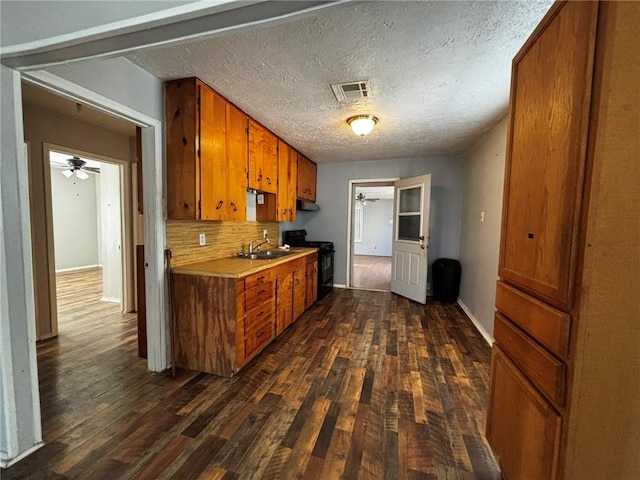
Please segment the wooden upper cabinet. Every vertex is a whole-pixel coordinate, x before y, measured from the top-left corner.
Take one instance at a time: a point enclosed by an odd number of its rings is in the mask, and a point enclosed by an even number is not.
[[[594,58],[595,28],[597,5],[580,2],[569,2],[562,5],[544,27],[536,31],[513,61],[510,126],[508,139],[499,276],[532,292],[549,302],[560,307],[570,308],[573,270],[576,261],[578,228],[582,195]]]
[[[167,214],[169,219],[214,220],[246,220],[247,116],[198,79],[192,78],[167,83],[165,112],[167,127]]]
[[[199,91],[203,84],[194,78],[166,83],[165,119],[166,123],[166,143],[167,163],[166,167],[167,183],[167,215],[169,219],[200,219],[199,203],[200,199],[200,162],[199,151],[201,130],[199,121],[200,113],[198,106]]]
[[[278,183],[277,198],[276,221],[285,221],[292,222],[296,220],[296,196],[297,174],[297,152],[283,141],[279,140],[278,145]]]
[[[254,189],[264,192],[277,194],[277,176],[278,160],[277,156],[278,138],[263,126],[254,120],[249,118],[249,148],[248,171],[248,187]]]
[[[227,147],[228,163],[228,197],[229,219],[234,220],[246,220],[247,171],[248,153],[248,137],[247,133],[248,123],[248,118],[246,114],[230,103],[226,102]]]
[[[206,86],[199,86],[200,121],[200,195],[201,199],[200,220],[223,220],[227,219],[229,205],[228,194],[228,175],[226,135],[226,103],[223,98],[219,96]]]
[[[297,177],[297,198],[316,202],[316,191],[317,169],[316,164],[298,152],[297,159],[297,164],[298,168]]]

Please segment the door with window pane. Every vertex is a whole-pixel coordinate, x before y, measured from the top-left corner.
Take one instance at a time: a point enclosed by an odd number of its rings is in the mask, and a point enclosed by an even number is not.
[[[428,233],[430,202],[431,178],[430,174],[417,177],[395,181],[394,224],[395,228],[392,253],[393,260],[392,269],[391,291],[423,304],[426,303],[428,260]]]

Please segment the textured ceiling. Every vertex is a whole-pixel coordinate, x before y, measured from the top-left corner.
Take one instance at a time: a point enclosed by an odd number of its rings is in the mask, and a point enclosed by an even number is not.
[[[128,56],[131,61],[163,80],[197,76],[303,153],[318,162],[345,162],[461,153],[491,128],[506,112],[509,93],[511,60],[551,5],[551,0],[539,1],[428,2],[376,1],[343,4],[323,11],[316,16],[171,47],[154,49]],[[354,103],[338,104],[330,88],[330,83],[369,80],[372,88],[371,98]],[[356,113],[373,113],[380,121],[371,135],[356,138],[344,120]]]

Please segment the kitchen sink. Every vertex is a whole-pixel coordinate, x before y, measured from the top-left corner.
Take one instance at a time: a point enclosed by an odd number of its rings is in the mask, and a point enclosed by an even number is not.
[[[273,250],[268,251],[249,254],[238,254],[238,258],[244,259],[255,260],[264,260],[280,258],[289,255],[294,252],[287,251]]]

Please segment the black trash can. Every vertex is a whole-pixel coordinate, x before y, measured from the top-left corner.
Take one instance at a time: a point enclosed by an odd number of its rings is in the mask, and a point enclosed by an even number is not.
[[[441,302],[452,303],[457,301],[459,293],[461,274],[461,265],[459,261],[452,259],[442,258],[435,261],[432,265],[432,276],[433,298]]]

